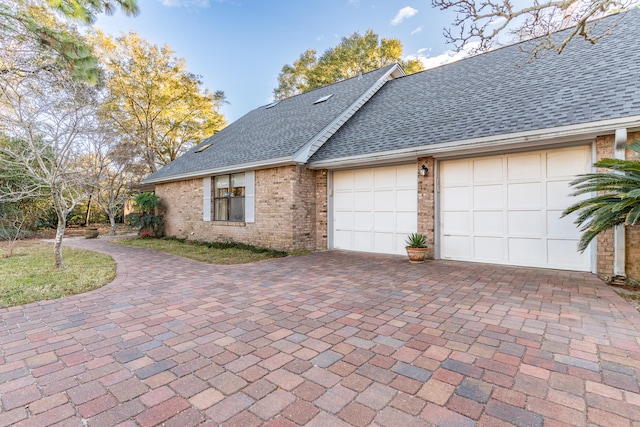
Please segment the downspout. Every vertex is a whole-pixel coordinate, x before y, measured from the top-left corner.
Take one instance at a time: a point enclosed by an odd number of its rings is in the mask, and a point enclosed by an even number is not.
[[[621,224],[616,226],[614,229],[614,269],[613,273],[614,277],[626,278],[626,245],[625,226]],[[620,160],[625,160],[626,156],[625,152],[627,141],[627,129],[616,129],[615,134],[614,147],[614,158]]]

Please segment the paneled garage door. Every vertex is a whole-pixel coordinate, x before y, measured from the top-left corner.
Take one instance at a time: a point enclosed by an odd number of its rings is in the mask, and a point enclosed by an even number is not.
[[[579,231],[574,223],[575,217],[559,218],[565,208],[575,202],[568,184],[576,175],[589,172],[591,167],[591,150],[588,146],[459,160],[445,161],[440,163],[441,249],[441,258],[515,265],[590,271],[590,251],[581,254],[576,250],[579,238]]]
[[[404,244],[407,234],[417,231],[417,166],[413,164],[400,166],[373,168],[333,172],[333,247],[339,249],[396,254],[405,254]]]

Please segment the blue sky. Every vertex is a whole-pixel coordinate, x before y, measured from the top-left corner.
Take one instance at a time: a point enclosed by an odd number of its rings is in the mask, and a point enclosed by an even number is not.
[[[146,0],[138,0],[142,13],[133,19],[120,14],[99,17],[96,27],[113,35],[133,31],[154,44],[168,44],[175,52],[176,56],[186,58],[188,70],[201,76],[206,88],[224,91],[229,103],[222,111],[230,123],[254,108],[268,103],[277,84],[278,73],[284,64],[291,64],[305,49],[314,48],[320,54],[339,43],[341,39],[358,30],[361,34],[370,28],[381,37],[399,38],[404,46],[404,55],[420,56],[428,66],[450,61],[453,55],[442,34],[442,29],[452,21],[452,14],[431,8],[429,0]]]

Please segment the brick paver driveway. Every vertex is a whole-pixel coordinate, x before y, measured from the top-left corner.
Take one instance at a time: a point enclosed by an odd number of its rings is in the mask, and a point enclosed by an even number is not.
[[[594,277],[586,274],[440,261],[411,266],[403,257],[327,252],[236,266],[210,266],[153,251],[117,246],[102,239],[73,241],[68,243],[111,253],[119,264],[116,281],[92,293],[0,311],[0,425],[162,425],[186,427],[199,424],[240,426],[343,425],[413,426],[487,426],[640,425],[640,318],[635,310]]]

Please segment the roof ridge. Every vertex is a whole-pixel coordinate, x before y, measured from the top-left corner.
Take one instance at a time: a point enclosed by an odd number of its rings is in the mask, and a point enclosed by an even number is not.
[[[459,63],[466,61],[488,54],[500,51],[520,45],[530,43],[543,38],[548,37],[543,35],[529,39],[514,42],[510,44],[499,46],[494,49],[482,52],[477,52],[474,54],[452,62],[446,63],[414,73],[399,78],[402,78],[418,75],[427,72],[451,65],[455,63]],[[606,19],[609,19],[619,15],[620,20],[628,13],[640,13],[640,8],[634,8],[636,9],[622,10],[603,16],[597,18],[586,22],[589,24]],[[550,33],[549,36],[551,36],[572,30],[576,25]],[[574,35],[579,37],[579,35]]]
[[[273,102],[280,101],[284,101],[298,97],[302,95],[306,95],[319,90],[328,88],[337,84],[343,83],[353,79],[364,77],[364,76],[384,69],[390,67],[397,66],[401,67],[398,62],[394,62],[394,63],[386,65],[364,73],[358,75],[353,77],[349,77],[321,87],[315,88],[311,90],[293,95],[289,97],[279,100],[275,99],[269,103],[256,107],[255,109],[263,108]]]

